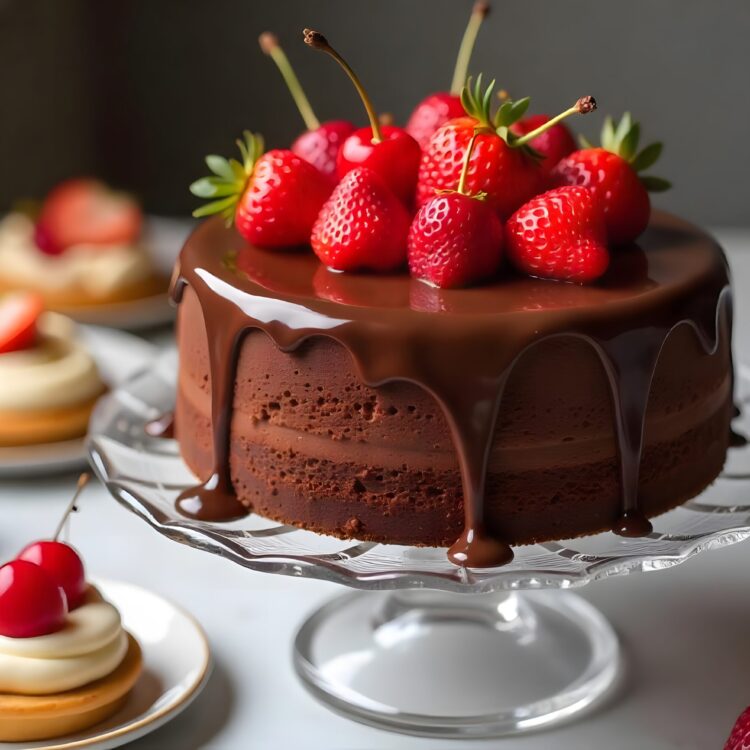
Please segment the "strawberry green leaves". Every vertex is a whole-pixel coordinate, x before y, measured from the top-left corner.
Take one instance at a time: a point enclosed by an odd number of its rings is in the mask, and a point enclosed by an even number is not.
[[[477,120],[483,127],[496,132],[508,141],[508,129],[522,118],[530,106],[530,98],[528,97],[515,101],[506,99],[492,115],[493,94],[496,81],[492,80],[488,86],[484,87],[482,73],[475,80],[469,78],[461,93],[461,102],[467,114]]]
[[[610,116],[605,119],[601,135],[601,146],[605,149],[620,156],[627,161],[638,174],[643,185],[651,192],[662,192],[671,188],[671,183],[661,178],[639,174],[654,165],[660,157],[663,150],[663,144],[658,142],[650,144],[638,151],[641,133],[639,123],[633,121],[631,114],[627,111],[617,124]],[[590,149],[592,145],[582,140],[583,146]]]
[[[495,129],[493,125],[493,119],[491,113],[491,107],[495,83],[495,79],[483,90],[483,77],[481,73],[475,81],[471,78],[468,79],[466,84],[463,88],[460,95],[462,105],[467,114],[477,120],[480,124],[489,129]]]
[[[526,113],[530,104],[530,97],[526,97],[516,101],[507,100],[499,107],[495,115],[494,120],[495,128],[504,127],[508,128],[520,120]]]
[[[229,159],[216,155],[208,155],[205,160],[212,175],[193,182],[190,186],[190,192],[196,196],[211,201],[193,211],[193,216],[197,218],[218,214],[224,218],[228,226],[233,223],[236,207],[251,175],[255,164],[264,151],[263,137],[245,130],[242,138],[236,141],[241,155],[241,161],[233,158]]]

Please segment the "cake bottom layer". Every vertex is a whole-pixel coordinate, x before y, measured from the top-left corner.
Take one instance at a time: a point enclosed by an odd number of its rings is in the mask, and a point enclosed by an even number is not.
[[[320,457],[309,439],[299,435],[299,448],[284,448],[233,436],[231,447],[231,476],[239,501],[260,515],[288,524],[346,538],[412,545],[449,546],[462,533],[464,518],[459,471],[412,466],[406,454],[399,465],[360,461],[342,462]],[[514,545],[575,537],[610,530],[621,513],[619,462],[612,457],[602,460],[524,470],[490,471],[488,477],[486,522],[491,532]],[[703,421],[673,439],[648,443],[641,464],[639,495],[640,509],[651,518],[683,503],[711,484],[723,467],[728,446],[732,402],[727,381],[716,409]],[[210,421],[186,399],[179,399],[176,419],[178,434],[210,435]],[[210,445],[182,440],[182,455],[189,467],[202,479],[210,475],[212,464]]]

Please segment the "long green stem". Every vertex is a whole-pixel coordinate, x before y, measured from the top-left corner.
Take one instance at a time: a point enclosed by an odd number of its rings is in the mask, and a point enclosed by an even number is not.
[[[373,143],[380,143],[383,139],[382,132],[378,116],[370,98],[353,69],[339,53],[331,46],[326,38],[316,30],[304,29],[304,42],[314,48],[325,52],[336,60],[348,75],[359,94],[367,113],[373,133]]]
[[[468,175],[470,162],[474,149],[476,141],[480,133],[480,129],[476,129],[473,134],[468,146],[464,160],[457,188],[457,193],[464,195],[468,195],[466,188],[466,183]]]
[[[479,0],[474,6],[463,36],[456,61],[450,92],[458,97],[466,81],[470,62],[478,34],[484,19],[489,11],[489,3]]]
[[[314,130],[320,127],[320,123],[289,60],[275,35],[269,32],[264,32],[259,39],[260,48],[274,61],[284,80],[308,130]]]
[[[520,147],[528,143],[555,125],[572,115],[577,114],[586,114],[595,110],[597,106],[595,99],[590,96],[586,96],[579,99],[574,106],[564,111],[546,122],[539,127],[521,137],[516,139],[511,143],[515,147]]]
[[[65,512],[57,528],[53,537],[53,541],[58,541],[70,514],[72,512],[76,509],[76,503],[82,491],[90,479],[90,475],[87,473],[83,473],[79,477],[74,495],[67,507]]]

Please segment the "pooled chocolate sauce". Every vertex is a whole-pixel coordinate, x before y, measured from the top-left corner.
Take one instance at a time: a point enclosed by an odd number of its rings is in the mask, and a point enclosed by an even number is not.
[[[657,213],[638,247],[614,250],[610,270],[596,285],[580,286],[509,275],[495,283],[471,289],[437,290],[409,278],[406,273],[387,276],[336,274],[324,269],[310,252],[272,253],[251,248],[217,219],[200,225],[181,253],[172,296],[178,303],[187,284],[194,292],[202,309],[209,346],[214,468],[208,481],[181,494],[177,505],[184,514],[204,520],[227,520],[247,513],[234,494],[228,461],[236,366],[243,335],[252,328],[264,331],[281,351],[292,351],[310,337],[323,336],[337,340],[350,354],[364,384],[375,388],[395,380],[415,383],[436,398],[450,426],[461,469],[464,501],[464,531],[447,553],[455,564],[473,567],[491,567],[509,562],[514,554],[506,542],[489,534],[485,523],[484,498],[488,462],[505,385],[516,361],[532,346],[551,337],[572,336],[587,342],[599,356],[610,385],[621,478],[622,512],[612,531],[629,537],[649,534],[652,526],[639,507],[638,490],[646,410],[654,372],[665,340],[676,326],[690,325],[707,355],[715,351],[721,338],[730,334],[731,312],[728,270],[722,252],[704,233],[674,217]]]
[[[168,439],[172,439],[175,435],[174,430],[174,412],[166,412],[155,419],[147,423],[144,428],[146,433],[151,437]]]

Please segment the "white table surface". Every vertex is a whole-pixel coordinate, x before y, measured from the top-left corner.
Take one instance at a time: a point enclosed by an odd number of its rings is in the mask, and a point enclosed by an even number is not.
[[[368,728],[332,714],[306,693],[291,670],[290,649],[294,632],[306,614],[340,591],[336,585],[251,572],[215,557],[168,541],[121,507],[98,485],[89,488],[72,523],[71,539],[83,553],[89,571],[97,576],[129,581],[153,589],[190,610],[204,624],[214,651],[217,667],[205,692],[187,713],[150,736],[130,745],[134,750],[255,749],[334,750],[496,748],[511,750],[709,750],[721,748],[737,715],[750,701],[750,543],[704,554],[672,570],[606,580],[582,589],[582,595],[601,609],[618,630],[630,667],[621,692],[595,714],[562,728],[505,740],[465,742],[412,738]],[[74,475],[46,479],[0,482],[0,560],[8,559],[29,541],[52,532],[75,484]],[[726,247],[734,272],[736,304],[736,352],[750,358],[750,231],[726,230],[717,233]]]

